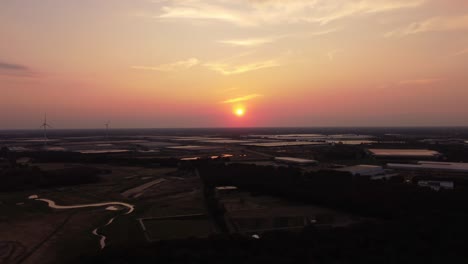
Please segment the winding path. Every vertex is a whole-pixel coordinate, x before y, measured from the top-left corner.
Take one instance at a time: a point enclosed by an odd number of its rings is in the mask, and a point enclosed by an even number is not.
[[[100,207],[107,206],[106,210],[116,211],[121,209],[117,206],[127,207],[128,211],[121,215],[128,215],[134,211],[134,206],[130,204],[121,202],[108,202],[88,204],[72,205],[58,205],[52,200],[48,199],[40,198],[36,195],[32,195],[27,198],[34,200],[42,201],[47,203],[50,208],[59,209],[59,210],[68,209],[86,208],[91,207]],[[109,220],[106,224],[100,227],[95,228],[92,232],[93,235],[100,237],[100,246],[102,250],[106,245],[106,236],[100,234],[98,230],[109,225],[114,221],[117,215]]]

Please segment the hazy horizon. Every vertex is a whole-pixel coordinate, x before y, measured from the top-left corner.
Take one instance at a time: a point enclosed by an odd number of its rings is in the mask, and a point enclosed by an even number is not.
[[[208,130],[209,131],[223,130],[228,133],[229,131],[244,130],[246,131],[251,130],[257,131],[262,130],[268,130],[277,129],[289,131],[293,130],[294,131],[301,130],[302,132],[297,133],[324,133],[319,131],[325,131],[339,133],[348,133],[359,132],[359,130],[389,130],[392,132],[402,130],[418,130],[433,129],[437,130],[446,129],[457,129],[468,130],[468,126],[266,126],[262,127],[258,126],[244,127],[218,127],[212,126],[214,127],[109,127],[109,133],[115,132],[144,130],[145,131],[155,130],[168,131],[174,130],[187,131],[191,130],[198,131]],[[74,128],[54,128],[47,128],[47,133],[52,134],[70,131],[105,131],[108,129],[102,127]],[[4,129],[0,128],[0,132],[12,132],[19,131],[43,134],[43,128],[12,128]],[[279,131],[269,131],[272,133],[276,133]]]
[[[113,128],[205,128],[236,127],[409,127],[468,126],[468,75],[468,2],[463,0],[442,1],[434,0],[295,0],[288,1],[268,0],[227,1],[223,0],[123,0],[87,1],[29,0],[21,1],[7,0],[0,3],[0,37],[0,67],[0,129],[37,129],[43,122],[45,112],[50,124],[56,129],[100,129],[109,120]]]

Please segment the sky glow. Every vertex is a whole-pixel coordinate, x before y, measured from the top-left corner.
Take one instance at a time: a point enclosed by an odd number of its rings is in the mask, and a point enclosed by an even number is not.
[[[437,0],[249,0],[232,1],[220,0],[66,0],[8,0],[0,2],[0,129],[37,128],[46,111],[49,120],[56,128],[102,128],[109,119],[115,127],[226,127],[249,126],[417,126],[468,125],[468,0],[441,1]],[[248,111],[241,119],[232,113],[237,104],[243,104]]]

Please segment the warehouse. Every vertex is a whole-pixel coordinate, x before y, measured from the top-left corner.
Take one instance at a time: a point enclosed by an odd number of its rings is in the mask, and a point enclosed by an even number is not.
[[[420,158],[425,159],[436,158],[442,155],[438,152],[433,150],[421,149],[368,149],[368,150],[374,157],[381,158]]]
[[[299,158],[289,157],[275,157],[275,161],[279,163],[283,163],[291,165],[297,165],[302,166],[311,165],[315,165],[319,163],[315,160]]]

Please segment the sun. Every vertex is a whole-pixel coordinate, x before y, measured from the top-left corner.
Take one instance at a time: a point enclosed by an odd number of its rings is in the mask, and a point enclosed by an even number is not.
[[[245,113],[245,109],[243,108],[237,107],[239,108],[235,108],[234,113],[236,116],[240,117],[244,115]]]

